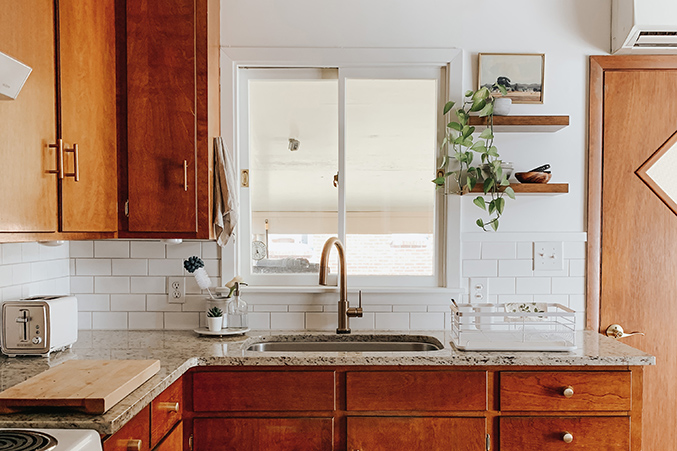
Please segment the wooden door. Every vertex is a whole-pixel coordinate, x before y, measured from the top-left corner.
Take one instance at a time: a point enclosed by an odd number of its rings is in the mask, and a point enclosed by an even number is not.
[[[0,185],[0,232],[55,232],[58,226],[57,203],[57,176],[48,172],[57,168],[56,151],[48,146],[56,141],[55,54],[53,0],[27,0],[19,2],[12,0],[0,0],[0,51],[31,67],[32,71],[16,100],[0,100],[0,158],[2,162]]]
[[[163,440],[153,451],[183,451],[183,424],[181,421],[172,432],[166,436]]]
[[[115,0],[101,0],[86,2],[78,0],[59,0],[59,57],[60,79],[60,136],[69,148],[77,142],[79,149],[78,162],[79,182],[72,177],[64,177],[61,186],[61,208],[62,216],[61,229],[65,232],[113,232],[117,230],[117,159],[116,134],[115,27]],[[66,153],[65,170],[72,173],[74,169],[74,153]]]
[[[486,420],[482,418],[395,417],[348,417],[347,422],[347,449],[365,451],[389,451],[396,450],[419,451],[476,451],[486,449]]]
[[[127,54],[128,162],[127,166],[129,209],[128,230],[132,232],[197,232],[196,199],[196,95],[196,33],[195,0],[136,0],[127,2]]]
[[[194,446],[194,451],[329,451],[333,450],[333,418],[200,418],[194,420],[193,434]]]
[[[677,449],[677,366],[677,342],[673,328],[677,320],[677,304],[674,299],[677,288],[677,214],[671,208],[669,196],[656,187],[653,179],[645,171],[677,141],[677,56],[636,56],[632,57],[591,57],[590,142],[588,280],[588,327],[604,333],[610,324],[620,324],[626,332],[641,331],[647,335],[623,338],[624,342],[656,356],[658,365],[646,368],[644,377],[643,450]]]

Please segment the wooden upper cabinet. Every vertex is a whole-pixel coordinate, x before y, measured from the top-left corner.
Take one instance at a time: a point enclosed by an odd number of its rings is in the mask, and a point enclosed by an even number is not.
[[[121,227],[131,237],[168,235],[191,238],[209,238],[211,234],[211,211],[213,138],[219,134],[218,87],[218,0],[136,0],[126,5],[126,40],[127,138],[126,153],[120,159],[126,165],[122,179],[127,183],[120,188],[121,199],[128,199],[128,217],[122,216]]]
[[[11,0],[0,0],[0,51],[31,67],[32,71],[16,100],[0,100],[0,156],[2,163],[0,182],[0,232],[56,232],[58,227],[57,200],[57,176],[47,171],[56,169],[56,151],[48,146],[56,141],[55,42],[53,0],[30,0],[18,2]]]
[[[60,136],[69,150],[78,144],[77,162],[75,152],[65,152],[64,165],[65,173],[79,172],[79,181],[72,176],[65,176],[61,183],[61,230],[65,232],[117,232],[117,155],[115,53],[116,32],[115,27],[115,0],[98,0],[94,2],[83,2],[79,0],[59,0],[59,57],[60,79]]]

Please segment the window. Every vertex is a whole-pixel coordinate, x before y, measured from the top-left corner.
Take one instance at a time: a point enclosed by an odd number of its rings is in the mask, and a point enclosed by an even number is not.
[[[241,190],[240,264],[242,274],[257,285],[317,284],[320,254],[327,237],[338,236],[346,246],[348,275],[364,286],[440,286],[440,262],[443,257],[442,197],[432,182],[438,158],[437,135],[443,126],[439,112],[444,101],[444,67],[399,68],[366,69],[346,68],[299,69],[239,68],[239,168],[249,170],[249,187]],[[331,272],[337,273],[338,264],[333,250]]]

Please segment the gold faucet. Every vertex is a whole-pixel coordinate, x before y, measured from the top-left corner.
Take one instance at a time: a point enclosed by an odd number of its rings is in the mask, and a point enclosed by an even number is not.
[[[327,285],[327,280],[329,273],[329,268],[328,259],[333,245],[335,245],[338,251],[340,265],[339,266],[340,292],[338,307],[338,327],[336,331],[337,334],[345,334],[350,333],[349,322],[349,317],[363,317],[363,311],[361,305],[361,292],[359,298],[359,308],[350,308],[347,296],[347,276],[345,250],[343,245],[339,239],[335,237],[331,237],[324,244],[320,260],[319,285]]]

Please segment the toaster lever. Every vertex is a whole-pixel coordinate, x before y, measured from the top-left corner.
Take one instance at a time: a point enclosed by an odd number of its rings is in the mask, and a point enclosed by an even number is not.
[[[17,317],[15,321],[18,323],[27,323],[29,320],[29,318],[25,316],[23,317]]]

